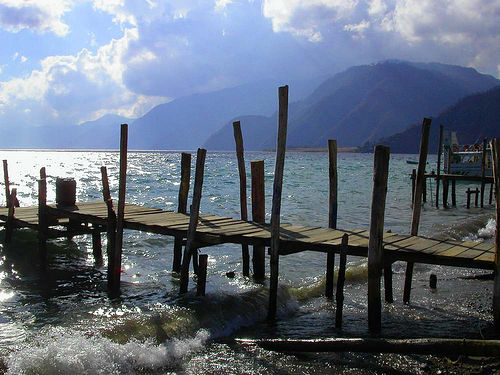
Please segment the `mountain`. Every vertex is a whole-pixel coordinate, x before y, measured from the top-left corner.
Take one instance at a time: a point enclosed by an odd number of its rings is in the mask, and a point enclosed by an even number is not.
[[[429,64],[398,61],[387,61],[376,64],[352,67],[323,82],[310,96],[299,102],[290,104],[287,147],[325,147],[328,139],[337,139],[340,147],[357,146],[401,131],[425,117],[434,116],[460,99],[475,92],[487,90],[500,83],[495,77],[481,74],[470,68],[434,63]],[[261,124],[261,128],[269,124],[268,130],[264,129],[257,135],[261,140],[245,139],[245,143],[260,145],[263,149],[275,147],[276,128],[277,120],[275,114]],[[209,149],[234,149],[233,141],[222,145],[219,140],[229,138],[222,135],[233,132],[229,122],[217,135],[218,140],[213,136],[206,141],[205,147]],[[242,130],[246,125],[242,121]]]
[[[455,104],[444,111],[432,121],[429,143],[429,153],[437,153],[439,134],[439,125],[443,125],[445,130],[451,130],[456,131],[459,142],[463,144],[481,143],[483,138],[490,138],[500,137],[500,85],[483,93],[472,95],[462,99]],[[378,140],[376,144],[382,144],[390,146],[392,153],[418,153],[421,134],[421,124],[415,124],[404,131],[382,139]],[[374,146],[370,143],[363,146],[364,151],[372,151]]]
[[[208,137],[222,127],[228,120],[240,115],[251,115],[270,116],[277,108],[277,92],[278,82],[271,80],[265,80],[207,93],[192,95],[174,100],[168,103],[158,105],[142,117],[133,122],[129,129],[129,148],[134,149],[168,149],[172,150],[187,149],[195,149],[201,146]],[[291,95],[292,100],[298,100],[310,94],[325,78],[320,77],[309,80],[297,81]]]

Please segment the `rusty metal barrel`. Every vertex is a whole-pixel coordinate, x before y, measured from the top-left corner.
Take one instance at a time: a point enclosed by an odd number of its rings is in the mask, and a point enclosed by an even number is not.
[[[72,178],[59,178],[59,176],[56,180],[56,204],[59,206],[71,206],[75,205],[76,199],[76,181]]]

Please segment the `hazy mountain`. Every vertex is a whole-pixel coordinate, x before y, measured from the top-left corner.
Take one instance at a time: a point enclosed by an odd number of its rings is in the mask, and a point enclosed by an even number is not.
[[[201,146],[209,136],[219,129],[229,120],[238,115],[270,115],[277,109],[277,89],[279,82],[267,80],[247,84],[214,92],[192,95],[174,100],[168,103],[157,106],[142,117],[133,122],[129,129],[129,147],[135,149],[195,149]],[[310,79],[309,81],[296,81],[290,95],[292,100],[298,100],[310,94],[325,78]]]
[[[424,117],[434,116],[466,95],[492,88],[500,82],[491,76],[481,74],[473,69],[434,63],[430,64],[395,61],[388,61],[376,64],[353,67],[323,82],[310,96],[299,102],[290,104],[287,146],[292,147],[325,147],[328,139],[337,139],[340,147],[355,146],[387,136],[407,128],[409,124],[418,122]],[[256,135],[260,140],[245,139],[245,143],[259,145],[263,148],[273,148],[275,143],[277,121],[276,113],[260,125],[263,130]],[[215,136],[210,137],[204,145],[210,149],[234,149],[234,143],[221,144],[220,139],[228,139],[223,134],[232,132],[231,124],[227,124],[217,135],[220,140],[215,141]],[[270,125],[267,131],[263,129],[266,124]],[[242,122],[243,130],[246,125]]]
[[[443,125],[446,130],[451,130],[456,131],[459,142],[463,144],[481,143],[484,137],[489,139],[497,137],[500,137],[500,85],[486,92],[469,96],[463,99],[443,112],[432,120],[429,144],[429,153],[436,153],[437,151],[439,136],[439,126]],[[418,153],[419,149],[421,133],[421,123],[412,126],[404,131],[389,137],[380,139],[375,143],[379,144],[390,145],[392,153]],[[373,144],[368,144],[363,147],[365,151],[373,151]]]

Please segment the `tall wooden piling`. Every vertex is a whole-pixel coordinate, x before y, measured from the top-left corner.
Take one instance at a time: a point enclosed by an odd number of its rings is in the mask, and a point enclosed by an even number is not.
[[[422,126],[422,134],[420,146],[419,162],[417,172],[413,207],[411,229],[411,235],[415,237],[418,233],[420,219],[422,200],[422,192],[423,184],[425,184],[425,170],[427,158],[429,137],[431,122],[432,120],[428,118],[424,118]],[[405,303],[409,303],[410,299],[411,287],[414,262],[408,262],[406,268],[403,301]]]
[[[486,162],[487,154],[487,138],[483,139],[482,151],[481,168],[481,193],[480,202],[481,208],[484,208],[484,203],[485,183]]]
[[[103,261],[102,249],[101,234],[99,228],[94,228],[92,232],[92,243],[93,255],[96,266],[99,267],[102,265]]]
[[[373,185],[372,202],[370,224],[370,235],[368,247],[368,317],[369,329],[375,332],[380,331],[381,325],[381,304],[380,281],[383,265],[383,233],[387,187],[388,174],[390,151],[389,147],[383,146],[376,146],[374,154],[374,170]]]
[[[252,221],[259,223],[265,223],[265,199],[264,160],[251,161],[251,184],[252,206]],[[253,275],[256,280],[263,280],[265,277],[265,246],[253,246],[253,256],[252,260],[253,270]]]
[[[448,208],[448,199],[449,183],[449,179],[445,178],[447,179],[443,179],[443,206],[444,208]]]
[[[338,197],[338,187],[337,164],[337,140],[328,140],[329,160],[329,228],[336,229],[337,225]],[[325,286],[325,293],[326,297],[331,298],[333,297],[333,287],[335,255],[334,251],[327,251],[327,266]]]
[[[181,157],[181,179],[179,188],[178,201],[178,205],[177,212],[186,214],[187,210],[187,203],[189,191],[190,182],[191,164],[191,154],[182,152]],[[182,253],[182,237],[175,237],[174,242],[174,247],[173,262],[172,271],[178,273],[181,271]]]
[[[197,150],[197,155],[193,195],[193,199],[190,211],[190,217],[185,248],[182,262],[180,283],[180,293],[182,294],[187,292],[189,280],[189,269],[191,258],[197,250],[195,246],[195,240],[196,230],[198,223],[204,174],[204,167],[206,155],[206,150],[201,148]]]
[[[14,227],[15,206],[15,202],[17,198],[17,189],[13,188],[9,198],[7,201],[8,201],[8,217],[5,226],[6,231],[5,232],[5,242],[8,243],[11,241],[12,234]]]
[[[454,179],[452,180],[451,181],[451,191],[452,207],[456,207],[456,180]]]
[[[113,207],[112,199],[110,193],[109,182],[107,173],[107,169],[105,166],[101,166],[102,187],[103,199],[106,204],[108,217],[107,218],[107,234],[106,232],[107,240],[107,254],[108,264],[107,273],[108,289],[111,289],[112,283],[113,274],[114,266],[114,253],[116,237],[116,214]]]
[[[437,165],[436,186],[436,208],[439,208],[439,194],[440,186],[441,164],[442,147],[443,139],[443,125],[440,125],[439,136],[439,140],[437,154]]]
[[[495,246],[495,267],[494,278],[493,301],[493,312],[495,328],[498,336],[500,333],[500,138],[496,138],[491,141],[493,168],[493,173],[496,196],[495,204],[496,206],[496,223]]]
[[[242,135],[240,122],[238,121],[233,122],[234,137],[235,141],[239,175],[240,189],[240,204],[241,220],[248,221],[247,203],[246,172],[244,158],[244,154],[243,139]],[[243,272],[243,276],[249,276],[249,261],[250,263],[248,245],[242,243],[242,254]]]
[[[342,238],[340,250],[340,256],[338,274],[337,280],[336,301],[336,308],[335,327],[339,329],[342,325],[343,304],[344,300],[344,290],[346,267],[346,257],[348,242],[348,235],[344,234]]]
[[[205,296],[206,288],[207,267],[208,265],[208,255],[206,254],[200,254],[199,259],[199,271],[197,277],[197,296]]]
[[[126,191],[127,160],[128,140],[128,124],[121,124],[120,149],[119,189],[118,198],[116,223],[116,235],[113,258],[113,265],[111,283],[108,287],[111,294],[114,295],[118,294],[120,290],[121,267],[123,240],[123,226],[125,205]]]
[[[46,202],[47,190],[46,179],[40,179],[38,182],[38,243],[40,264],[42,269],[45,269],[47,265],[47,250],[46,246],[48,227],[48,218],[47,213]]]
[[[278,128],[277,138],[276,157],[274,178],[272,203],[271,226],[270,271],[269,304],[268,315],[268,319],[272,320],[276,317],[279,265],[280,225],[280,215],[283,177],[286,147],[287,122],[288,110],[288,86],[279,87],[279,105]]]
[[[10,185],[8,173],[8,169],[7,160],[3,160],[3,165],[4,179],[5,189],[6,203],[6,207],[10,207],[9,202],[11,194],[10,191]]]

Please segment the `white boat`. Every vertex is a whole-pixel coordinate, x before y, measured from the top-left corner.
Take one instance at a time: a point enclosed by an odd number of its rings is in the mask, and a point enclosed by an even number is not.
[[[443,137],[443,169],[445,173],[450,174],[470,175],[481,176],[482,170],[483,144],[477,143],[469,145],[460,145],[455,132],[444,132]],[[492,168],[491,151],[488,145],[486,149],[485,172],[485,176],[492,176]]]

